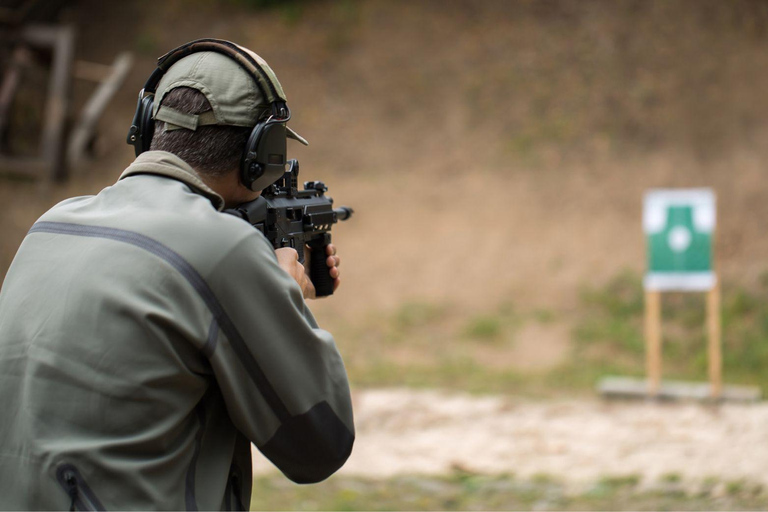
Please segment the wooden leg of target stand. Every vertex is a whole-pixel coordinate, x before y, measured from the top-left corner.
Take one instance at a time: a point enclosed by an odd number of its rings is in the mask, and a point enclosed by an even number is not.
[[[661,332],[661,291],[646,290],[645,295],[645,330],[646,352],[646,370],[648,381],[648,396],[653,397],[658,396],[660,390],[662,369]]]
[[[721,328],[720,293],[719,282],[707,293],[707,315],[709,380],[711,385],[710,392],[710,397],[716,401],[722,396],[722,363],[721,340]]]

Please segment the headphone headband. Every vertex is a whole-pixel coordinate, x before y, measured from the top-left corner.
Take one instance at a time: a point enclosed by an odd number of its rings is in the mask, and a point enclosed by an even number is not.
[[[136,112],[128,134],[127,142],[135,147],[136,156],[150,149],[154,130],[153,107],[158,84],[171,66],[190,54],[202,52],[216,52],[234,60],[255,82],[262,96],[271,106],[272,114],[269,118],[258,120],[252,130],[242,156],[239,173],[241,184],[252,190],[260,190],[270,185],[282,176],[285,171],[286,155],[286,137],[295,138],[304,144],[308,143],[285,125],[291,116],[282,88],[275,74],[264,60],[256,54],[231,42],[217,39],[200,39],[185,44],[170,51],[158,59],[157,67],[149,77],[139,96]],[[195,118],[195,127],[200,119]]]
[[[154,93],[158,84],[165,73],[176,62],[193,53],[210,51],[222,54],[237,62],[241,67],[253,77],[261,93],[269,104],[285,104],[286,99],[281,86],[277,78],[269,67],[263,65],[251,54],[232,42],[210,38],[206,38],[189,42],[170,51],[158,59],[157,68],[148,79],[144,87],[145,92]]]

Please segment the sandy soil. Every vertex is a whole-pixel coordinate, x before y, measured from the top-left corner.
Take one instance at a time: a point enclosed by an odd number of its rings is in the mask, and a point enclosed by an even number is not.
[[[563,400],[544,402],[519,401],[499,396],[482,397],[438,392],[390,389],[359,392],[355,395],[357,438],[354,453],[339,474],[383,478],[405,473],[442,474],[457,469],[487,474],[506,473],[525,478],[546,474],[574,488],[585,487],[606,476],[638,475],[644,485],[656,483],[665,475],[678,474],[684,483],[696,484],[713,477],[722,482],[743,479],[768,485],[768,404],[728,404],[717,407],[688,403],[603,402],[596,400]],[[257,474],[276,470],[259,455],[254,464]]]

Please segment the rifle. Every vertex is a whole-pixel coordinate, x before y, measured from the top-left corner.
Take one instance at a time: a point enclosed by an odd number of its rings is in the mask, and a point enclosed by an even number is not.
[[[311,252],[309,277],[316,289],[316,297],[327,296],[333,294],[333,282],[326,264],[326,247],[331,241],[331,228],[336,222],[347,220],[353,213],[352,208],[347,207],[333,208],[333,199],[325,194],[328,189],[324,183],[319,181],[304,182],[304,190],[298,190],[299,162],[293,159],[288,161],[289,167],[282,177],[263,191],[260,197],[253,201],[223,211],[244,219],[262,233],[275,248],[291,247],[297,250],[300,262],[304,264],[304,247],[308,246]]]

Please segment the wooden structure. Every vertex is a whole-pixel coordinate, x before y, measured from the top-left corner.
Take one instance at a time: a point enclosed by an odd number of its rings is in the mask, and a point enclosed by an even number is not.
[[[10,114],[13,101],[20,86],[24,69],[33,65],[33,51],[48,53],[51,57],[51,67],[37,155],[22,157],[0,153],[0,174],[8,174],[50,181],[66,179],[68,167],[73,167],[82,161],[92,146],[96,133],[97,123],[104,110],[125,79],[132,64],[132,56],[128,53],[120,54],[111,66],[75,60],[75,29],[64,25],[40,25],[32,24],[21,27],[16,31],[15,44],[5,68],[0,86],[0,142],[11,127]],[[71,98],[74,78],[98,83],[97,88],[83,109],[70,134],[68,128],[71,123]]]
[[[628,377],[614,376],[609,376],[600,380],[597,389],[600,394],[606,398],[623,399],[648,399],[664,401],[685,400],[695,400],[709,403],[734,402],[748,403],[758,401],[762,398],[760,391],[757,387],[723,385],[719,398],[713,399],[709,383],[676,381],[665,380],[661,382],[656,394],[648,395],[648,384],[646,380]]]
[[[99,83],[99,85],[84,107],[70,137],[67,154],[67,161],[71,168],[75,168],[85,157],[91,147],[96,136],[97,123],[109,102],[119,89],[131,68],[133,59],[130,53],[124,52],[116,57],[114,63],[110,66],[82,61],[75,61],[74,77]]]
[[[646,356],[645,365],[647,378],[643,380],[623,377],[609,377],[602,380],[597,387],[604,396],[666,398],[670,399],[689,398],[704,399],[712,401],[729,400],[749,401],[759,399],[761,390],[751,387],[724,386],[722,375],[722,342],[720,284],[714,265],[715,195],[712,189],[661,189],[646,192],[643,225],[647,237],[648,269],[644,280],[645,294],[645,308],[644,327]],[[708,368],[708,383],[663,382],[662,377],[662,293],[666,291],[706,293],[706,317]]]
[[[13,99],[20,84],[23,67],[30,64],[28,47],[46,49],[52,52],[52,64],[39,153],[37,157],[20,158],[9,155],[0,155],[0,171],[13,174],[34,177],[42,177],[52,180],[65,178],[64,143],[66,123],[70,107],[71,89],[71,73],[74,56],[74,30],[70,27],[29,26],[20,31],[20,45],[14,50],[12,60],[0,86],[0,129],[3,133],[9,129],[9,115]]]
[[[647,394],[652,397],[658,397],[662,390],[662,340],[661,317],[661,290],[645,290],[645,319],[644,326],[646,349]],[[708,355],[709,398],[717,400],[723,397],[722,366],[721,331],[720,287],[718,283],[706,292],[707,298],[706,324],[708,337],[707,351]]]

